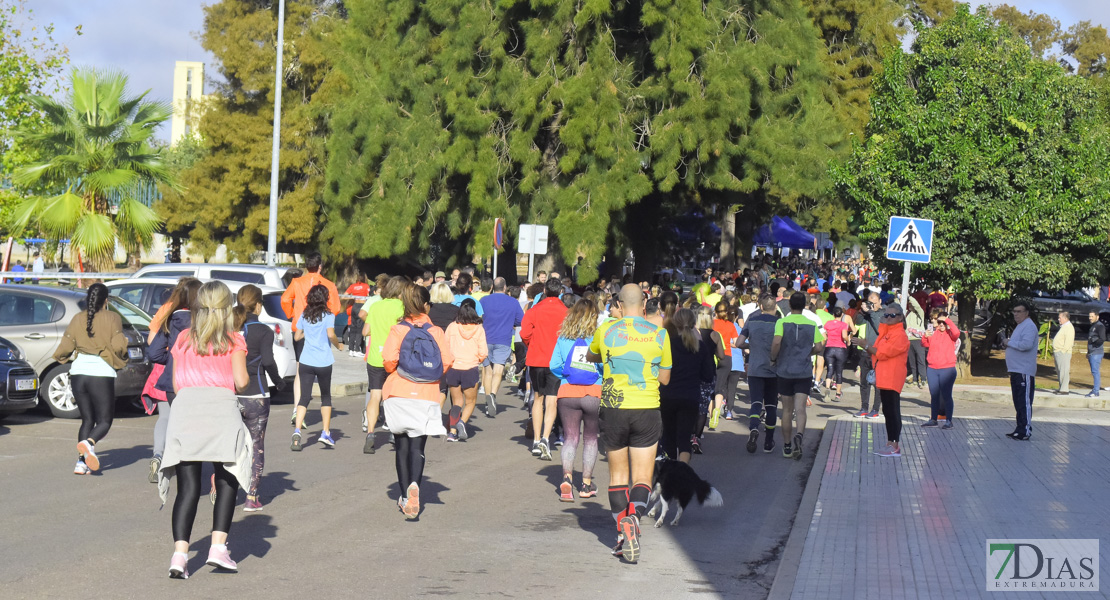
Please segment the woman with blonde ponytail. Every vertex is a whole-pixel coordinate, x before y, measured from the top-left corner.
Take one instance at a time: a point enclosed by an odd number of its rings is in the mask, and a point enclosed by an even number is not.
[[[172,349],[172,379],[176,396],[167,429],[166,450],[162,461],[159,480],[159,492],[164,503],[167,498],[170,478],[177,477],[177,495],[173,506],[172,525],[174,548],[168,575],[173,578],[188,578],[187,566],[191,532],[200,493],[202,462],[211,462],[215,470],[215,491],[212,539],[207,565],[236,572],[237,566],[230,556],[227,543],[238,488],[250,484],[252,453],[250,432],[243,422],[235,392],[247,388],[251,380],[246,367],[246,345],[242,335],[235,328],[231,293],[223,283],[214,280],[199,288],[192,310],[192,325],[179,336]]]

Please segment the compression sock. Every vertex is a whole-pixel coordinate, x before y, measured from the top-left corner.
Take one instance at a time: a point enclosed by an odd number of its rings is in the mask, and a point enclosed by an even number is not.
[[[453,429],[457,427],[457,425],[461,419],[461,408],[457,406],[453,406],[450,410],[449,419],[449,426]]]
[[[627,486],[611,486],[608,491],[611,510],[614,520],[619,523],[620,518],[625,515],[629,507],[629,490]]]
[[[630,508],[629,512],[635,514],[639,519],[646,512],[648,500],[650,496],[651,488],[644,484],[636,484],[629,493]]]

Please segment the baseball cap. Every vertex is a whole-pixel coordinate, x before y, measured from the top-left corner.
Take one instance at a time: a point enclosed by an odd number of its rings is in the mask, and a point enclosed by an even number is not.
[[[435,273],[435,277],[446,277],[446,275],[444,271],[438,271]]]

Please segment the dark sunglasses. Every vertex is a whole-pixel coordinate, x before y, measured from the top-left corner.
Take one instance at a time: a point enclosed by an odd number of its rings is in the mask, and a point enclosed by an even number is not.
[[[895,318],[901,316],[900,314],[896,313],[884,313],[883,317],[886,318]]]

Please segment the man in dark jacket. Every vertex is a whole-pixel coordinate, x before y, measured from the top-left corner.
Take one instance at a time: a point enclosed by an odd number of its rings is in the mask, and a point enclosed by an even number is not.
[[[525,313],[521,323],[521,338],[528,348],[525,363],[528,367],[534,395],[532,407],[532,416],[534,439],[531,451],[533,455],[545,460],[551,460],[551,447],[548,440],[557,414],[557,392],[561,381],[550,372],[550,361],[567,308],[559,298],[564,288],[558,279],[548,278],[545,284],[545,297]]]
[[[1099,319],[1099,314],[1091,310],[1089,317],[1091,325],[1088,332],[1087,356],[1093,377],[1093,390],[1085,397],[1098,397],[1100,393],[1100,370],[1104,355],[1104,344],[1106,340],[1106,327]]]

